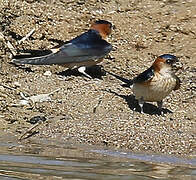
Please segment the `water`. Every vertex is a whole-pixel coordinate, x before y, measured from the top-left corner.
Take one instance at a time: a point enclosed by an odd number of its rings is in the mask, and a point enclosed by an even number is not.
[[[72,179],[77,180],[81,179],[102,180],[153,180],[157,179],[164,180],[176,179],[187,180],[192,180],[196,179],[196,159],[186,159],[169,156],[148,155],[142,154],[136,154],[129,152],[115,151],[93,146],[88,146],[76,145],[69,143],[53,141],[45,141],[43,140],[35,143],[34,141],[29,141],[25,143],[21,143],[16,141],[9,141],[3,142],[1,137],[0,139],[0,164],[0,179],[5,180],[32,179]]]

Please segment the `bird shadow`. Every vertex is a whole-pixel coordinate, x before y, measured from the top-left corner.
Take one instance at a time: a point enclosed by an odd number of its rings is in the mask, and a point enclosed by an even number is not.
[[[29,67],[25,67],[25,65],[19,65],[12,62],[9,62],[9,64],[11,64],[17,68],[17,69],[21,69],[25,71],[26,72],[31,73],[35,71],[33,70]]]
[[[138,100],[136,100],[134,95],[133,94],[129,95],[121,95],[113,91],[109,90],[107,91],[109,92],[124,99],[127,103],[129,107],[132,111],[141,112],[141,109],[138,103]],[[143,112],[150,115],[161,115],[161,113],[158,107],[152,104],[148,103],[144,103],[143,108]],[[112,73],[108,72],[107,73],[115,77],[124,83],[125,84],[121,84],[122,87],[129,87],[129,89],[132,84],[133,86],[133,79],[131,80],[124,78]],[[164,114],[168,113],[172,113],[173,112],[165,108],[162,108],[162,113]]]
[[[122,87],[126,87],[130,88],[131,85],[133,85],[133,80],[127,79],[122,77],[110,72],[106,71],[107,73],[113,76],[124,83],[125,84],[121,84]]]
[[[106,91],[113,94],[124,99],[127,103],[129,107],[132,111],[141,112],[141,109],[138,103],[138,100],[136,100],[134,95],[121,95],[113,91],[109,90],[110,91]],[[161,113],[157,106],[154,105],[149,103],[144,103],[143,108],[143,112],[150,115],[161,115]],[[173,112],[165,108],[162,108],[162,113],[164,114],[168,113],[172,113]]]
[[[85,72],[89,75],[94,79],[95,78],[102,80],[103,80],[103,76],[107,75],[106,74],[105,70],[103,69],[101,65],[93,65],[95,66],[87,67],[86,68]],[[58,75],[66,77],[73,76],[82,76],[80,75],[86,76],[84,75],[83,74],[79,72],[77,68],[74,69],[68,69],[64,71],[56,73]]]
[[[47,40],[55,43],[57,43],[57,45],[52,48],[58,48],[69,42],[70,41],[65,41],[57,39],[51,38]]]

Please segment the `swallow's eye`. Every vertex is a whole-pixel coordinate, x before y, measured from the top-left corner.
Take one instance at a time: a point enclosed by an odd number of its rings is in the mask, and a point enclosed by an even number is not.
[[[169,59],[167,59],[166,62],[167,64],[171,64],[172,61]]]

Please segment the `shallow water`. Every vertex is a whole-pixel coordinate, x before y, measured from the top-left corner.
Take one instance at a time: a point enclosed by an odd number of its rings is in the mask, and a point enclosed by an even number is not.
[[[37,142],[31,141],[27,141],[24,143],[13,141],[2,142],[6,140],[1,138],[0,139],[0,179],[12,180],[21,179],[85,179],[100,180],[104,179],[111,180],[115,180],[119,179],[124,180],[152,180],[156,179],[167,180],[173,179],[192,180],[196,179],[196,159],[186,159],[169,156],[148,155],[142,154],[136,154],[128,152],[124,152],[99,148],[92,146],[75,145],[70,143],[66,143],[50,141],[44,141],[44,140]]]

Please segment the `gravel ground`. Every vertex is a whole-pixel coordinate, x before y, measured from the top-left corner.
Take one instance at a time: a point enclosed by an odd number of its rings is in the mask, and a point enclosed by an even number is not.
[[[121,0],[115,1],[105,0],[101,1],[89,0],[58,0],[54,1],[50,0],[41,1],[28,0],[24,1],[20,0],[6,1],[2,0],[0,4],[0,31],[14,46],[17,50],[40,49],[47,49],[53,47],[59,41],[67,41],[85,31],[89,28],[91,22],[98,19],[104,19],[113,23],[116,27],[108,41],[114,46],[114,50],[104,60],[102,67],[98,66],[88,69],[95,78],[89,79],[74,71],[70,71],[58,66],[16,66],[10,63],[10,52],[5,41],[0,36],[0,57],[1,61],[0,68],[0,121],[1,125],[0,132],[12,133],[19,137],[32,125],[27,121],[36,116],[44,116],[49,120],[38,127],[39,131],[32,138],[47,138],[113,147],[118,148],[125,148],[135,152],[173,154],[184,156],[195,156],[196,110],[195,104],[196,78],[196,2],[192,0],[147,0],[135,1]],[[182,82],[181,88],[164,99],[165,116],[159,116],[156,105],[152,103],[145,103],[144,108],[145,115],[140,113],[135,99],[130,88],[125,86],[128,81],[150,66],[156,57],[167,52],[176,55],[184,66],[177,74]],[[53,92],[56,88],[60,90],[51,95],[51,101],[39,103],[31,103],[26,106],[20,107],[12,104],[17,104],[21,98],[20,91],[29,96]],[[34,28],[36,29],[31,37],[19,45],[18,41]]]

